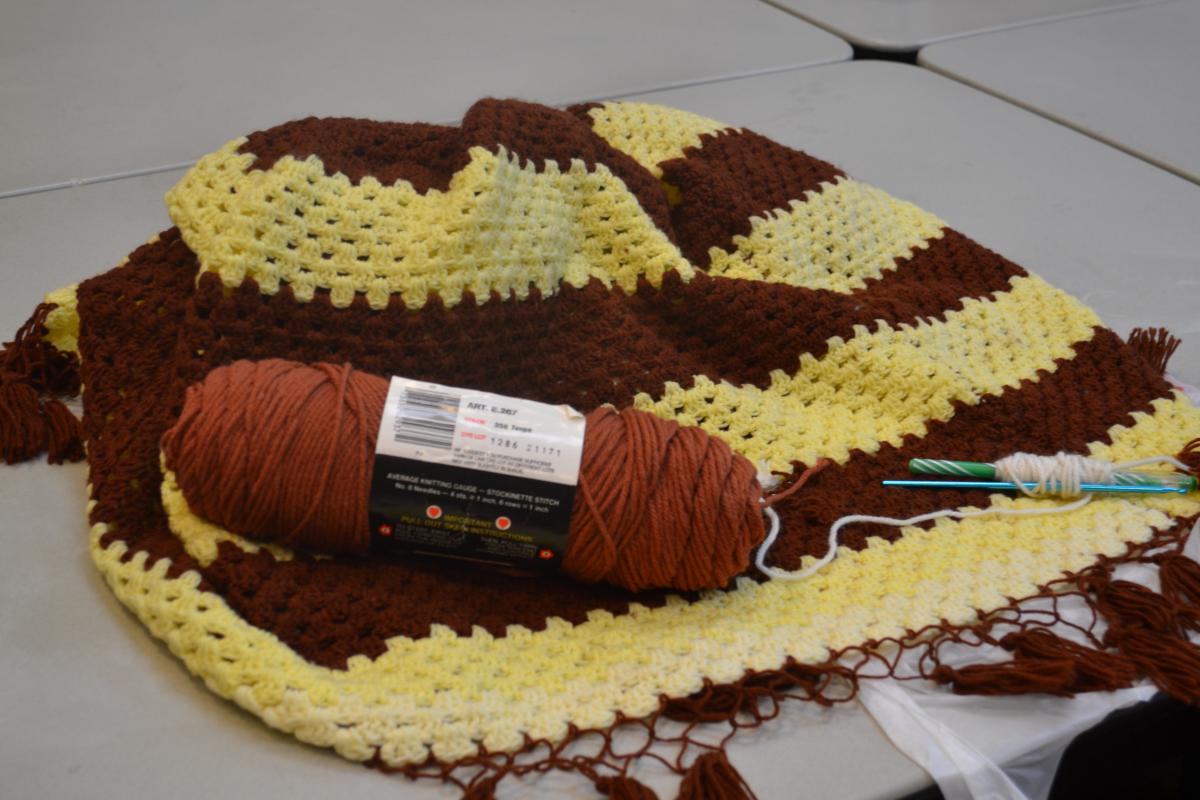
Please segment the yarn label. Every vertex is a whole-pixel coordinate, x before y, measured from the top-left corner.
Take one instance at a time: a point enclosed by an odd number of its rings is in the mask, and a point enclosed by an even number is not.
[[[371,544],[373,552],[406,552],[464,559],[520,568],[559,568],[564,554],[582,455],[585,417],[574,409],[472,390],[392,377],[379,429],[370,499]]]

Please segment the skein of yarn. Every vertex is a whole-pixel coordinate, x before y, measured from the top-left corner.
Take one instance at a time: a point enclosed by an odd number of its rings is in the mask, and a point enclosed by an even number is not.
[[[376,437],[388,389],[388,379],[352,369],[350,365],[306,364],[272,359],[237,362],[212,370],[203,381],[188,388],[180,417],[161,439],[163,454],[193,512],[238,534],[315,552],[367,554],[370,540],[368,505]],[[632,409],[601,407],[588,414],[578,486],[563,563],[564,572],[587,583],[602,581],[635,591],[650,588],[693,590],[722,587],[747,568],[752,550],[764,539],[763,498],[754,465],[708,433]]]

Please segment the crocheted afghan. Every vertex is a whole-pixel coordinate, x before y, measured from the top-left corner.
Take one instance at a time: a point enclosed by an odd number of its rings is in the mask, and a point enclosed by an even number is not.
[[[718,748],[697,743],[694,724],[748,726],[770,716],[783,695],[833,702],[850,698],[862,671],[887,672],[901,648],[922,648],[925,676],[964,691],[1068,693],[1128,685],[1141,675],[1188,702],[1200,701],[1200,655],[1185,639],[1200,617],[1200,569],[1177,553],[1200,509],[1197,496],[1105,496],[1074,512],[1029,518],[995,516],[902,528],[861,524],[844,530],[840,558],[806,581],[769,580],[752,570],[720,592],[636,594],[551,576],[532,580],[414,559],[315,558],[227,533],[193,515],[160,460],[159,438],[179,412],[184,390],[215,366],[248,357],[353,363],[358,368],[592,409],[603,403],[634,407],[700,427],[789,480],[823,457],[833,463],[777,507],[783,526],[769,563],[792,571],[824,553],[830,523],[849,512],[906,517],[943,507],[1036,506],[1060,502],[968,491],[915,492],[881,488],[880,479],[903,476],[911,456],[991,461],[1013,452],[1078,452],[1114,461],[1182,452],[1195,466],[1200,413],[1162,374],[1173,341],[1160,331],[1121,341],[1078,301],[910,204],[848,177],[834,166],[750,132],[676,110],[635,103],[590,104],[561,110],[515,101],[480,100],[456,127],[311,117],[237,139],[202,159],[166,196],[173,223],[109,272],[52,294],[4,353],[0,441],[9,462],[49,448],[52,461],[78,457],[81,437],[90,468],[91,554],[114,592],[209,688],[299,739],[379,767],[457,781],[472,797],[487,797],[501,776],[551,767],[577,770],[612,796],[653,796],[625,774],[632,760],[656,748],[684,778],[683,797],[747,791]],[[1017,599],[1066,593],[1086,598],[1106,624],[1067,642],[1020,615]],[[998,643],[1014,654],[1009,662],[953,669],[938,664],[938,647],[949,640]],[[1136,558],[1161,564],[1161,593],[1110,579],[1113,565]],[[614,753],[610,734],[632,724],[650,736],[638,753]],[[71,395],[83,383],[82,429],[50,395]],[[592,739],[592,755],[565,757],[564,747]]]

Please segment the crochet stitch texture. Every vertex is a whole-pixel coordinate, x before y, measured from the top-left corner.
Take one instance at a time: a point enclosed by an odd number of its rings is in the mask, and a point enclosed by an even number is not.
[[[157,440],[178,412],[184,389],[214,367],[243,357],[348,362],[362,369],[589,408],[628,405],[707,430],[750,459],[792,477],[822,457],[834,463],[777,507],[783,526],[770,563],[790,570],[823,553],[829,524],[849,512],[906,517],[940,507],[1037,506],[1056,502],[969,492],[900,492],[879,487],[915,456],[991,461],[1012,452],[1072,451],[1117,461],[1177,451],[1200,432],[1200,411],[1078,301],[908,203],[851,179],[831,165],[752,133],[679,111],[636,103],[589,104],[562,111],[516,101],[483,100],[456,127],[310,118],[237,139],[202,159],[166,196],[174,227],[151,239],[114,270],[54,295],[45,338],[81,360],[94,559],[117,596],[211,688],[279,729],[353,759],[397,767],[457,763],[655,714],[673,701],[801,664],[830,670],[830,655],[892,637],[907,641],[976,624],[987,612],[1183,527],[1200,512],[1196,496],[1102,497],[1072,514],[974,519],[898,529],[863,524],[845,532],[841,557],[808,581],[771,583],[750,571],[722,592],[630,594],[555,578],[527,580],[421,561],[316,558],[243,539],[194,516],[161,463]]]

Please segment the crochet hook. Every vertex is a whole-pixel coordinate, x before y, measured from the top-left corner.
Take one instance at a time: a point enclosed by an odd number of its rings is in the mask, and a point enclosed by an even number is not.
[[[883,486],[896,486],[916,488],[961,488],[1017,491],[1020,487],[1013,482],[995,481],[953,480],[947,481],[912,480],[882,480]],[[1188,491],[1186,487],[1178,486],[1128,485],[1083,483],[1079,486],[1081,493],[1122,493],[1155,494],[1175,493],[1184,494]],[[1028,490],[1035,490],[1039,484],[1035,482],[1024,482],[1023,486]]]
[[[923,474],[990,479],[994,480],[997,476],[994,464],[968,461],[937,459],[913,458],[908,463],[909,471],[915,474]],[[1198,487],[1197,477],[1175,472],[1161,472],[1117,471],[1112,476],[1115,484],[1137,486],[1167,486],[1177,488],[1182,487],[1185,491],[1196,491]]]

